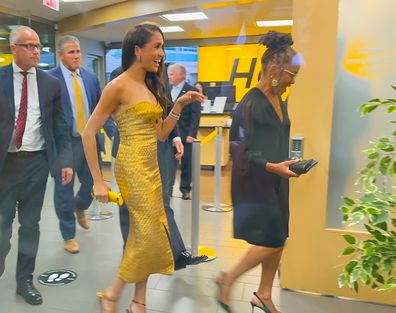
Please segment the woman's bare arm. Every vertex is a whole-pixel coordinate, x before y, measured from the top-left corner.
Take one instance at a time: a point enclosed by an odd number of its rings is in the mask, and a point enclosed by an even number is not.
[[[102,202],[108,202],[108,188],[104,182],[102,174],[99,166],[97,150],[96,135],[110,116],[119,106],[119,89],[117,83],[111,83],[106,86],[94,111],[88,121],[82,135],[82,140],[86,158],[91,174],[93,178],[95,195],[96,199]]]
[[[157,136],[160,141],[165,141],[170,133],[176,125],[178,119],[179,118],[183,108],[188,104],[195,101],[204,102],[204,96],[197,92],[193,91],[189,91],[181,97],[177,99],[177,100],[170,113],[166,119],[162,120],[158,123],[157,130]]]

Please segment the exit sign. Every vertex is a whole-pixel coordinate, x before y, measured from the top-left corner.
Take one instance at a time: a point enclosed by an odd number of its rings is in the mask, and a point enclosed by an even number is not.
[[[43,5],[57,11],[59,11],[59,0],[43,0]]]

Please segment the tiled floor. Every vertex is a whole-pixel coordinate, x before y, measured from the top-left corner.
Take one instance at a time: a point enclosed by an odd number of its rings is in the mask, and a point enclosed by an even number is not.
[[[77,280],[67,285],[51,287],[35,284],[43,294],[44,302],[41,306],[30,306],[15,294],[16,283],[14,279],[16,258],[17,222],[14,226],[13,247],[7,259],[6,271],[0,279],[0,313],[99,313],[101,309],[94,293],[109,284],[114,276],[121,256],[122,245],[118,222],[118,209],[114,205],[101,206],[114,212],[114,217],[108,220],[91,222],[92,227],[88,232],[78,227],[77,238],[82,251],[74,256],[63,251],[63,243],[59,231],[52,201],[53,181],[49,179],[41,225],[41,240],[35,275],[49,270],[60,269],[70,269],[78,274]],[[232,213],[212,213],[200,210],[200,244],[214,248],[218,254],[218,258],[212,262],[188,268],[177,272],[172,276],[154,275],[150,277],[147,304],[148,312],[191,313],[223,313],[214,299],[216,291],[212,279],[213,275],[230,267],[246,250],[248,245],[241,241],[232,239]],[[279,281],[275,280],[273,292],[274,301],[283,313],[363,313],[367,312],[386,313],[395,312],[395,307],[384,306],[317,296],[285,291],[279,287]],[[257,290],[259,269],[257,268],[244,275],[235,285],[232,294],[232,305],[235,313],[247,313],[252,311],[249,302],[252,292]],[[175,215],[186,244],[190,243],[191,213],[191,202],[176,197],[172,199]],[[212,172],[204,172],[202,176],[203,186],[202,193],[204,200],[209,200],[212,182]],[[124,312],[133,291],[133,286],[128,286],[123,295],[119,311]],[[224,201],[229,201],[229,196],[224,187]],[[223,181],[228,182],[228,176]]]

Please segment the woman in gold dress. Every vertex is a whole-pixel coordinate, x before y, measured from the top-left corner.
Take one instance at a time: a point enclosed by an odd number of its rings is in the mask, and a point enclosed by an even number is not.
[[[105,87],[102,96],[83,133],[84,150],[94,182],[94,191],[96,199],[102,202],[107,202],[109,189],[104,182],[97,159],[95,136],[109,116],[112,114],[120,132],[120,144],[115,166],[116,179],[122,195],[129,209],[131,227],[118,274],[112,284],[98,295],[101,301],[102,311],[106,313],[117,313],[117,302],[126,283],[136,283],[134,296],[126,312],[131,313],[145,313],[147,279],[151,273],[173,274],[174,262],[170,246],[168,226],[162,199],[162,188],[157,159],[157,139],[165,140],[176,124],[184,105],[194,101],[204,101],[198,92],[188,92],[175,103],[171,112],[166,119],[162,119],[164,108],[172,103],[167,99],[162,79],[164,56],[164,38],[160,29],[156,24],[145,23],[136,26],[126,34],[122,47],[122,65],[124,72]]]

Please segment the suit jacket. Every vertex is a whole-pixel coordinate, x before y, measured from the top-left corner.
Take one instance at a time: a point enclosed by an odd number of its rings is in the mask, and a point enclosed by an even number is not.
[[[99,101],[101,94],[101,90],[98,78],[95,74],[80,67],[80,74],[83,81],[86,94],[88,101],[88,106],[91,115],[94,110],[96,106]],[[47,72],[60,80],[61,86],[62,104],[70,134],[72,134],[73,130],[73,116],[72,105],[66,83],[60,66],[58,66],[51,70]],[[109,138],[113,137],[115,133],[116,129],[113,121],[110,117],[105,123],[104,128]],[[104,146],[104,137],[100,133],[97,137],[97,142],[99,151],[105,151]]]
[[[37,69],[37,80],[39,101],[42,124],[42,131],[45,141],[47,156],[51,174],[54,175],[55,168],[72,168],[72,161],[71,144],[68,130],[61,104],[61,94],[59,81],[55,78],[42,71]],[[0,68],[0,167],[0,172],[2,171],[15,126],[15,113],[14,94],[13,71],[12,64],[4,67]]]
[[[181,114],[180,118],[178,122],[178,127],[182,141],[185,142],[187,136],[190,136],[196,138],[199,126],[200,119],[201,115],[201,102],[195,101],[185,106]],[[181,91],[177,97],[175,101],[184,94],[189,91],[197,91],[197,89],[187,83],[185,83]]]

